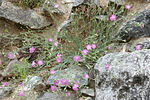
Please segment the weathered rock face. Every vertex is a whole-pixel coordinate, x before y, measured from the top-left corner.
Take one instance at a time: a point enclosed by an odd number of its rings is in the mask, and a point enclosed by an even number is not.
[[[146,10],[137,14],[136,15],[135,17],[124,24],[120,30],[119,35],[120,38],[121,36],[121,40],[126,41],[128,41],[132,39],[136,39],[137,38],[150,36],[150,10]]]
[[[9,100],[35,100],[38,96],[39,94],[35,91],[34,90],[34,89],[37,85],[42,84],[42,78],[37,76],[28,76],[23,83],[14,90],[12,94],[8,99]],[[24,96],[18,96],[20,91],[21,92],[22,92]]]
[[[19,7],[14,6],[14,5],[9,2],[5,2],[5,0],[0,7],[0,17],[11,20],[12,21],[23,25],[28,26],[33,29],[39,29],[50,25],[52,23],[47,19],[45,19],[47,18],[43,16],[32,10],[28,9],[26,9],[26,10]]]
[[[6,97],[12,92],[13,88],[11,87],[0,87],[0,100],[4,99]]]
[[[15,59],[15,60],[10,61],[10,62],[7,67],[3,70],[2,75],[4,75],[4,76],[9,74],[13,71],[14,65],[19,64],[21,64],[21,62],[19,62],[19,61]]]
[[[96,76],[96,100],[149,100],[150,98],[150,74],[150,50],[141,50],[130,53],[126,52],[112,53],[106,55],[100,58],[95,66]]]
[[[53,93],[49,93],[47,91],[44,95],[36,99],[39,100],[78,100],[75,96],[71,96],[69,97],[65,96],[61,96],[57,94]]]
[[[88,73],[87,72],[86,70],[80,67],[76,66],[71,66],[73,67],[70,67],[66,69],[61,71],[57,71],[56,73],[52,75],[48,78],[48,82],[46,83],[51,84],[55,84],[53,83],[57,80],[61,80],[64,79],[69,81],[69,84],[67,85],[71,85],[75,83],[73,82],[78,82],[80,86],[87,85],[88,83],[88,79],[86,79],[84,78],[84,74]],[[59,86],[63,86],[64,85],[59,84]]]
[[[127,45],[127,50],[126,51],[132,52],[136,50],[136,48],[139,49],[150,49],[150,38],[148,37],[144,38],[140,38],[132,41],[131,39],[130,43],[129,41]]]

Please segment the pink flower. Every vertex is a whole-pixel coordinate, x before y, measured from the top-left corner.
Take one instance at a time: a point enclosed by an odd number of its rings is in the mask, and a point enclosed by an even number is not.
[[[29,53],[34,53],[36,49],[37,48],[33,47],[29,49]]]
[[[109,70],[110,66],[109,64],[106,64],[105,67],[106,70]]]
[[[57,57],[61,57],[63,55],[61,54],[57,54]]]
[[[67,97],[68,96],[71,96],[71,92],[66,92]]]
[[[39,66],[43,65],[43,61],[42,60],[38,60],[37,63]]]
[[[3,87],[4,86],[8,86],[9,84],[9,82],[2,82]]]
[[[10,59],[14,59],[15,58],[15,54],[14,54],[11,52],[10,51],[7,55],[8,58]]]
[[[96,47],[96,44],[93,44],[91,45],[92,49],[96,49],[97,45]]]
[[[142,49],[142,45],[136,45],[135,49],[137,50],[141,50]]]
[[[85,50],[82,50],[82,55],[87,55],[89,51],[87,49],[83,49]]]
[[[55,80],[54,83],[55,85],[59,85],[60,83],[60,81],[59,80]]]
[[[49,42],[53,42],[54,40],[51,38],[48,39]]]
[[[24,92],[23,91],[19,91],[18,96],[24,96]]]
[[[57,57],[56,61],[59,63],[63,62],[62,61],[62,58],[61,57]]]
[[[113,16],[112,14],[109,18],[110,21],[114,21],[117,20],[117,16],[113,14]]]
[[[88,74],[84,74],[84,78],[87,79],[89,78],[89,75]]]
[[[57,91],[57,87],[56,86],[52,86],[51,85],[50,90],[53,92]]]
[[[80,56],[74,56],[73,59],[74,61],[79,62],[81,60]]]
[[[51,74],[55,74],[57,72],[55,70],[51,70],[50,73]]]
[[[130,5],[125,5],[125,7],[128,11],[129,10],[133,7]]]
[[[143,29],[145,25],[143,24],[141,24],[141,26]]]
[[[74,91],[77,91],[79,86],[78,84],[74,84],[72,88]]]
[[[20,83],[20,86],[24,86],[24,83]]]
[[[69,85],[69,80],[63,79],[60,80],[60,81],[62,85]]]
[[[37,65],[35,61],[32,61],[32,67],[36,67]]]
[[[112,47],[108,46],[110,47],[107,47],[108,50],[112,50]]]
[[[57,47],[58,46],[58,42],[55,42],[54,45],[55,46]]]
[[[88,50],[92,49],[92,45],[88,44],[87,46],[86,44],[86,49]]]
[[[58,8],[59,6],[60,5],[56,4],[55,3],[54,8]]]

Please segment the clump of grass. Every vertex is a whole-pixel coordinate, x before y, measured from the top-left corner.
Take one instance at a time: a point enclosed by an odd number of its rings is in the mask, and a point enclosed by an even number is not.
[[[41,67],[37,66],[34,70],[30,70],[30,72],[37,73],[42,70],[42,69],[47,67],[48,69],[55,68],[55,70],[60,70],[71,65],[76,65],[83,66],[91,70],[94,66],[96,62],[100,57],[104,55],[106,51],[106,47],[110,44],[116,39],[115,36],[122,21],[126,12],[124,8],[124,6],[119,6],[110,3],[108,8],[102,8],[94,6],[95,7],[92,6],[82,5],[75,9],[74,8],[73,14],[74,12],[73,20],[68,27],[64,28],[59,34],[56,41],[48,41],[48,39],[40,35],[33,31],[25,32],[20,34],[19,36],[21,39],[21,46],[19,47],[17,52],[23,52],[21,53],[29,55],[27,56],[23,56],[28,59],[30,63],[33,61],[42,60],[45,62],[44,63]],[[87,55],[82,55],[82,51],[88,48],[85,46],[95,44],[97,47],[90,49]],[[110,21],[109,18],[112,14],[113,15],[117,16],[117,19],[113,21]],[[29,49],[34,46],[36,49],[34,53],[29,53]],[[22,70],[16,73],[26,73],[25,69],[20,69]],[[56,42],[59,42],[58,46],[54,46],[55,45]],[[22,77],[27,76],[26,74],[22,74]],[[98,18],[102,16],[105,18],[100,19]],[[51,51],[52,46],[53,46],[55,47]],[[82,9],[82,7],[84,8],[86,9]]]
[[[45,0],[9,0],[9,1],[18,6],[20,6],[24,8],[32,8],[30,9],[36,8],[42,6],[42,5],[44,1]]]
[[[23,59],[21,63],[20,64],[16,64],[13,66],[13,70],[12,74],[15,74],[16,77],[21,80],[25,79],[28,75],[30,71],[30,65],[26,59]]]

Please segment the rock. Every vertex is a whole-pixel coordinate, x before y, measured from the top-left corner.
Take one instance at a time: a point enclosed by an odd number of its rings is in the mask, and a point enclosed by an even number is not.
[[[10,92],[11,93],[13,89],[12,87],[0,87],[0,100],[5,98],[5,97],[9,96]]]
[[[3,76],[5,76],[9,74],[13,71],[14,65],[19,64],[21,64],[21,62],[20,62],[16,59],[11,61],[10,62],[7,67],[6,67],[2,73]]]
[[[146,10],[142,12],[136,14],[133,18],[128,21],[123,25],[118,33],[119,35],[120,41],[125,41],[123,42],[130,41],[132,39],[138,39],[136,38],[146,37],[150,36],[150,9],[148,10]]]
[[[104,56],[99,59],[96,64],[94,68],[96,73],[95,87],[96,89],[96,99],[94,100],[139,100],[140,97],[140,100],[149,100],[150,92],[150,75],[149,77],[150,71],[150,50],[138,50],[140,51],[130,52],[132,53],[126,52],[121,52],[111,53]]]
[[[95,100],[90,97],[80,97],[79,100]]]
[[[80,86],[87,85],[88,83],[88,79],[86,79],[83,77],[85,73],[86,73],[88,72],[84,69],[80,67],[76,66],[71,66],[73,67],[70,67],[66,69],[58,71],[54,74],[49,77],[47,83],[48,84],[52,84],[50,85],[54,84],[55,81],[58,80],[64,79],[69,81],[70,84],[68,85],[71,85],[75,82],[77,81],[78,82]],[[59,84],[59,86],[63,86],[64,85]]]
[[[140,48],[143,49],[150,49],[150,38],[146,37],[144,38],[140,38],[135,40],[131,40],[128,44],[127,42],[127,50],[125,50],[131,52],[135,51],[137,46],[140,45]]]
[[[94,94],[94,90],[92,89],[81,89],[81,93],[86,94],[84,95],[92,96],[93,98]]]
[[[43,16],[32,10],[28,9],[23,9],[19,7],[15,6],[9,2],[4,1],[0,7],[0,17],[7,19],[20,24],[23,25],[28,26],[33,29],[40,29],[50,25],[51,23],[50,21],[46,19],[47,18]]]
[[[108,0],[115,3],[119,5],[124,5],[126,0]]]
[[[28,76],[24,82],[23,81],[22,85],[18,86],[14,91],[12,95],[7,99],[10,100],[35,100],[38,96],[39,94],[35,91],[34,90],[34,89],[37,85],[42,84],[42,78],[37,76]],[[25,96],[18,96],[20,91],[24,93],[22,94]]]
[[[71,97],[59,95],[54,93],[50,93],[46,92],[45,94],[44,92],[44,95],[36,99],[39,100],[79,100],[74,96],[69,96]]]
[[[28,76],[24,82],[22,83],[24,84],[23,89],[25,91],[29,91],[35,88],[36,85],[41,84],[42,84],[42,78],[37,76]]]
[[[104,7],[105,5],[107,7],[110,1],[115,3],[119,5],[124,5],[125,4],[125,0],[94,0],[94,2],[96,5]]]

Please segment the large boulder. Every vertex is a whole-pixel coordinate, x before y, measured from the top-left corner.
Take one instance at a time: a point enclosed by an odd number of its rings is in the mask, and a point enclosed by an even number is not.
[[[35,11],[30,9],[24,9],[20,7],[14,6],[12,3],[4,1],[0,7],[0,17],[7,19],[20,24],[23,25],[28,26],[33,29],[40,29],[50,25],[51,23],[47,18],[39,14]]]
[[[100,58],[94,68],[96,73],[96,79],[95,83],[96,93],[96,100],[149,100],[150,96],[150,62],[150,50],[138,50],[140,51],[130,52],[132,53],[126,52],[121,52],[111,53],[104,56]]]
[[[150,9],[147,10],[145,10],[139,13],[138,13],[132,18],[124,24],[122,26],[120,29],[119,33],[118,33],[119,35],[119,39],[122,41],[126,41],[124,42],[129,41],[132,39],[136,39],[142,37],[146,37],[150,36]]]

